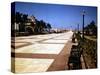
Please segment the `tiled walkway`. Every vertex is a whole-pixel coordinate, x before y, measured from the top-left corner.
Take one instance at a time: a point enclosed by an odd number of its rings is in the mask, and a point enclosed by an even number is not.
[[[38,72],[53,71],[64,70],[66,67],[66,63],[68,59],[68,56],[70,52],[71,45],[70,40],[73,34],[73,32],[69,31],[70,32],[55,34],[50,34],[42,35],[38,35],[23,37],[16,37],[15,40],[12,40],[13,44],[12,42],[12,47],[14,47],[14,41],[15,43],[15,49],[16,50],[12,49],[12,60],[16,61],[15,62],[15,71],[16,73],[31,72]]]

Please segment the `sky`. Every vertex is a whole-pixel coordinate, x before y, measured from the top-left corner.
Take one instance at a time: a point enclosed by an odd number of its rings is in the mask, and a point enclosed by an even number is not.
[[[53,4],[49,4],[37,3],[17,2],[15,4],[15,12],[19,12],[21,13],[28,14],[30,16],[34,15],[36,18],[36,19],[40,20],[44,20],[46,23],[50,23],[52,27],[53,28],[68,29],[77,29],[77,25],[79,24],[79,27],[81,30],[82,26],[82,22],[83,20],[82,15],[83,9],[86,13],[85,14],[85,26],[89,24],[92,20],[96,22],[94,23],[97,23],[97,8],[95,7],[87,6],[83,6],[69,5]]]

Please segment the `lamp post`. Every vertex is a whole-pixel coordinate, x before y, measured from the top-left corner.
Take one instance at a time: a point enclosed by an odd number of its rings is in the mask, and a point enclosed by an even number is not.
[[[87,13],[83,10],[82,14],[83,18],[83,22],[82,29],[82,37],[84,41],[84,21],[85,13]]]
[[[86,12],[83,10],[82,14],[83,18],[83,22],[82,29],[82,33],[83,43],[82,43],[84,46],[84,19]],[[86,62],[84,58],[84,53],[83,55],[83,61],[84,59],[86,70],[88,68]],[[84,49],[85,48],[83,48],[82,53]]]
[[[79,24],[77,24],[77,30],[79,33]]]

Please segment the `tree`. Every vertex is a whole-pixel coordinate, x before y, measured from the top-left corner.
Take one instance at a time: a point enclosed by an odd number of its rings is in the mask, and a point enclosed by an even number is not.
[[[24,23],[26,23],[28,19],[28,15],[25,14],[24,13],[22,18]]]
[[[94,21],[91,21],[93,22],[89,22],[91,23],[89,24],[84,28],[87,34],[90,35],[90,33],[93,35],[97,36],[97,26],[96,26]]]
[[[22,14],[18,12],[16,12],[15,16],[15,20],[17,24],[18,23],[22,22],[22,17],[21,19]]]
[[[36,34],[40,33],[40,20],[39,22],[36,18],[36,24],[34,28],[34,31]]]
[[[49,31],[49,33],[51,28],[52,28],[50,24],[48,22],[47,27]]]
[[[42,19],[40,22],[40,30],[41,32],[45,31],[46,27],[47,28],[46,24]]]
[[[42,20],[38,21],[36,18],[36,22],[35,29],[34,29],[36,33],[41,33],[47,28],[46,23]]]
[[[27,14],[23,14],[18,12],[16,12],[15,16],[15,20],[18,25],[19,23],[19,32],[24,32],[25,30],[25,23],[26,23],[28,19],[28,15]]]

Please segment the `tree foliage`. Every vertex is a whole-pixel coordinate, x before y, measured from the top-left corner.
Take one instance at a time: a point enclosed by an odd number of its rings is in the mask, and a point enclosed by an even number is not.
[[[28,27],[27,31],[34,31],[32,33],[40,34],[48,30],[48,33],[52,27],[51,28],[51,24],[44,22],[46,21],[40,20],[40,21],[35,18],[35,26],[34,23],[30,21],[27,14],[19,13],[21,12],[16,12],[14,15],[13,12],[11,18],[12,16],[12,23],[14,26],[15,21],[18,25],[19,23],[19,32],[25,32],[25,24],[28,22],[30,22],[30,26],[33,28],[29,28]],[[33,30],[28,30],[29,29],[35,29]],[[34,16],[33,15],[33,17],[34,17]]]
[[[97,26],[93,20],[90,24],[89,24],[84,28],[86,32],[86,34],[91,35],[93,35],[97,36]]]

